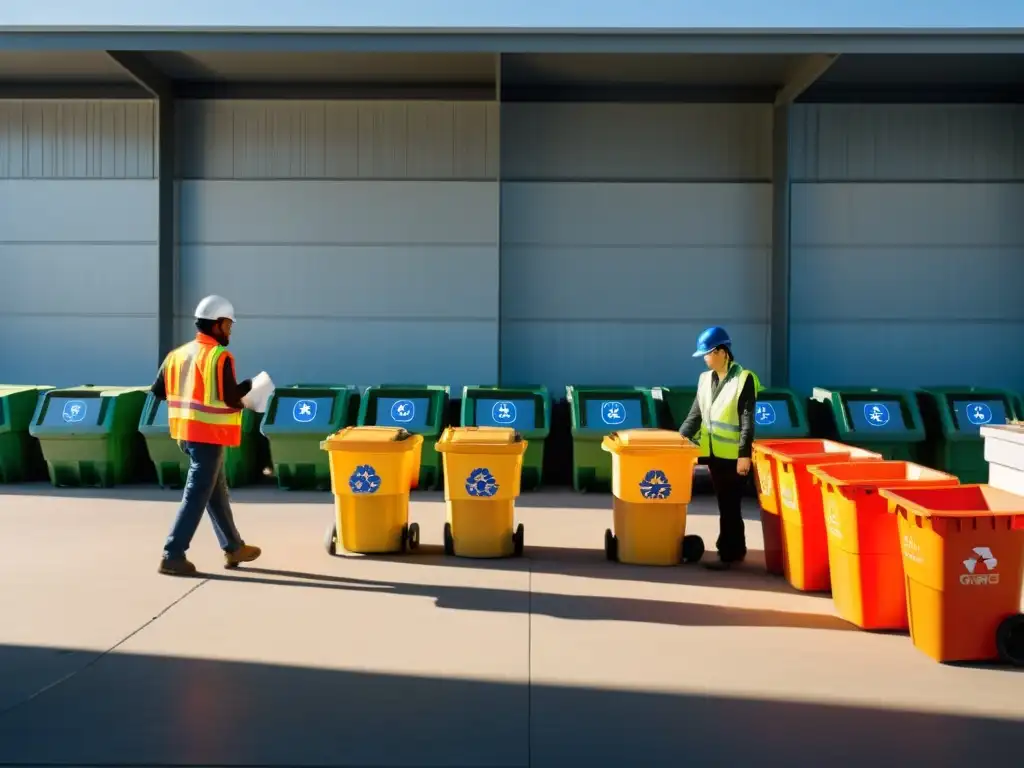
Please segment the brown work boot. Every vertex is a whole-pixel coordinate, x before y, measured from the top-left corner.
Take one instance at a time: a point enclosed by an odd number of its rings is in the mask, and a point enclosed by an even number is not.
[[[257,547],[245,544],[242,544],[239,549],[232,552],[225,552],[225,568],[235,568],[241,563],[255,561],[261,554],[261,549]]]
[[[163,558],[158,569],[159,574],[177,576],[191,576],[196,574],[196,567],[189,561],[183,557],[181,558],[171,559]]]

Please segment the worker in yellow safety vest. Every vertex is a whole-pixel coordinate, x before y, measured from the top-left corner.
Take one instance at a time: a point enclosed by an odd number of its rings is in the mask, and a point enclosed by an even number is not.
[[[757,377],[734,360],[731,340],[724,328],[713,326],[698,335],[697,348],[692,357],[702,357],[709,370],[700,375],[697,394],[689,413],[680,428],[680,434],[692,440],[699,433],[717,500],[720,518],[720,534],[717,541],[718,561],[707,561],[704,566],[714,570],[725,570],[744,560],[747,552],[741,506],[747,476],[750,472],[757,391],[760,387]]]
[[[262,554],[260,548],[245,544],[235,527],[226,480],[224,465],[226,449],[241,444],[242,399],[252,388],[252,381],[237,382],[233,355],[227,350],[235,317],[233,306],[223,297],[212,295],[201,300],[195,312],[197,334],[194,340],[175,349],[164,360],[151,390],[157,399],[166,400],[170,435],[189,458],[189,469],[181,503],[170,534],[165,543],[159,573],[188,577],[196,573],[196,568],[185,556],[204,511],[208,511],[228,568],[254,560]]]

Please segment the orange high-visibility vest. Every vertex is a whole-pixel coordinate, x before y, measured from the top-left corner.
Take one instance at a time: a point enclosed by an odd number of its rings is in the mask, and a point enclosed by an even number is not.
[[[241,444],[242,412],[223,403],[223,381],[224,367],[229,360],[233,362],[233,356],[212,337],[199,332],[194,341],[181,346],[170,353],[164,362],[164,375],[167,398],[170,435],[172,439],[234,447]]]

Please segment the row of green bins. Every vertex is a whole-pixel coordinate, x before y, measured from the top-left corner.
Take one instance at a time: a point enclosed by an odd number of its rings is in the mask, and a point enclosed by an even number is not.
[[[765,388],[758,391],[755,415],[755,439],[791,439],[810,437],[810,432],[806,398],[802,398],[791,390],[783,388]],[[659,420],[663,428],[678,430],[686,419],[696,395],[696,387],[661,387],[660,398],[662,405],[662,416]],[[695,438],[702,448],[702,456],[708,455],[707,444],[699,433]]]
[[[925,452],[926,435],[915,392],[900,389],[862,388],[813,388],[809,412],[812,433],[824,439],[830,439],[880,454],[887,460],[922,462]]]
[[[29,429],[30,435],[37,439],[48,470],[50,482],[56,487],[109,487],[139,480],[146,469],[146,449],[138,428],[149,388],[107,387],[84,385],[79,387],[47,390],[39,397]]]
[[[41,392],[53,389],[49,386],[26,386],[0,385],[0,483],[18,483],[36,479],[45,474],[45,466],[38,443],[30,434],[29,430],[38,401]]]
[[[988,479],[988,464],[984,457],[984,447],[980,432],[980,427],[992,424],[1003,424],[1021,417],[1019,397],[1005,390],[959,386],[927,388],[916,393],[928,440],[921,463],[957,476],[963,484],[987,483]]]
[[[654,428],[658,426],[658,410],[654,392],[651,388],[606,386],[600,387],[566,386],[566,395],[570,412],[570,422],[573,445],[573,486],[578,492],[597,491],[611,491],[612,465],[611,455],[601,448],[603,438],[613,432],[638,428]]]
[[[542,484],[545,441],[550,433],[551,401],[548,390],[542,386],[510,388],[504,387],[467,386],[463,388],[460,419],[462,427],[513,427],[528,444],[522,461],[521,488],[525,490],[534,490]]]

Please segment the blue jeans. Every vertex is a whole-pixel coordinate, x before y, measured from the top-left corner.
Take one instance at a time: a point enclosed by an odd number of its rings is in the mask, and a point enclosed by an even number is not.
[[[226,447],[217,445],[193,442],[180,442],[179,447],[190,457],[190,465],[180,507],[170,534],[165,543],[164,559],[179,559],[184,558],[204,511],[208,512],[221,548],[229,553],[242,547],[243,541],[234,524],[224,467]]]

